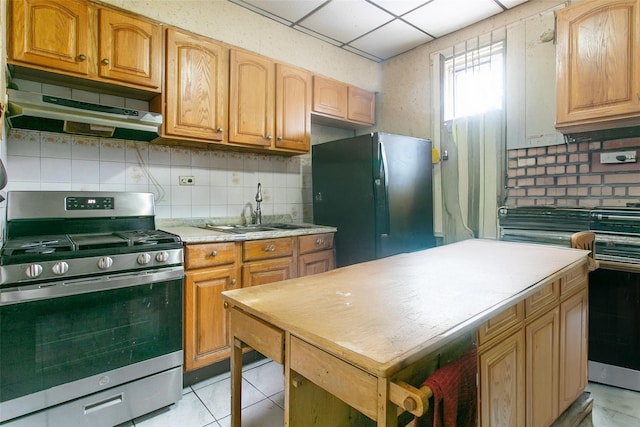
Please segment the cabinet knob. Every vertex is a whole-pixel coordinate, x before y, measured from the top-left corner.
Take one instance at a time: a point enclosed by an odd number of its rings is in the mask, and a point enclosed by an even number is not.
[[[105,58],[101,60],[102,64],[107,65],[110,63],[109,59],[107,58]]]
[[[318,238],[316,241],[316,245],[319,246],[323,245],[324,241],[322,238]]]
[[[230,285],[234,286],[237,282],[236,279],[231,279],[230,281]]]
[[[228,302],[225,301],[223,304],[224,308],[227,309],[229,308],[229,306]]]
[[[216,130],[217,133],[221,133],[223,132],[223,128],[222,127],[218,127]]]
[[[85,61],[86,59],[86,55],[82,54],[78,55],[78,60],[81,61]]]
[[[278,141],[282,141],[283,139],[283,137],[282,136],[278,136],[277,139]]]
[[[210,256],[213,257],[217,256],[217,252],[218,251],[214,250],[212,252],[211,250]]]
[[[274,252],[275,250],[275,245],[273,244],[268,244],[264,249],[265,252]]]
[[[265,138],[269,141],[273,140],[272,139],[272,136],[268,134],[267,134]]]

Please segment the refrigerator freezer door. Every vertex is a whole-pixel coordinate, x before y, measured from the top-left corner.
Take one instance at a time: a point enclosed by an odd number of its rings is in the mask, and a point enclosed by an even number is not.
[[[384,164],[384,175],[382,179],[386,188],[386,206],[376,202],[377,209],[376,217],[388,216],[388,225],[377,230],[376,251],[376,259],[404,252],[410,252],[435,246],[433,229],[431,141],[383,133],[379,133],[377,143],[382,148],[376,151],[385,157],[376,160]],[[383,210],[388,208],[388,213]]]
[[[340,267],[375,259],[375,216],[372,180],[372,151],[371,134],[358,137],[315,145],[312,148],[313,220],[317,224],[338,227],[335,238],[336,254],[336,265]]]

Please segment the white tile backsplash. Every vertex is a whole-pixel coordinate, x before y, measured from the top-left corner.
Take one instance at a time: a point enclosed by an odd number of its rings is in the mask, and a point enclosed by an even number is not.
[[[15,129],[9,129],[7,141],[7,158],[8,184],[5,191],[22,190],[136,191],[152,192],[155,197],[157,218],[217,217],[242,217],[249,221],[256,205],[255,198],[258,182],[262,182],[263,200],[261,207],[263,215],[289,214],[299,221],[312,221],[311,180],[310,155],[288,157],[236,152],[217,151],[157,145],[149,143]],[[180,186],[177,178],[182,175],[195,176],[195,186]],[[73,94],[81,96],[82,91]]]

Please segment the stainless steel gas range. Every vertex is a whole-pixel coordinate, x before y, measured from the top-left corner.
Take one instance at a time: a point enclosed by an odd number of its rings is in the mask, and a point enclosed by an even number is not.
[[[569,246],[571,234],[578,231],[590,230],[596,234],[596,256],[601,268],[590,273],[589,286],[589,380],[625,388],[640,391],[640,292],[640,208],[634,205],[625,207],[600,207],[592,209],[578,209],[550,207],[501,207],[498,212],[502,240]]]
[[[0,252],[0,423],[4,426],[112,426],[176,402],[182,395],[182,370],[183,244],[178,236],[155,229],[153,194],[147,193],[94,192],[8,192],[5,242]]]

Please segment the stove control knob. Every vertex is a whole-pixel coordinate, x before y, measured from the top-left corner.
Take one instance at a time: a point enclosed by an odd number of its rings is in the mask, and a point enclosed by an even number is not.
[[[59,261],[61,262],[56,262],[52,267],[52,271],[54,275],[62,275],[68,272],[69,267],[68,263],[67,263],[63,261]]]
[[[163,251],[156,254],[155,259],[158,262],[167,262],[169,258],[169,254],[167,251]]]
[[[113,264],[113,260],[112,258],[107,256],[102,258],[98,261],[98,267],[102,270],[104,270],[110,268]]]
[[[147,253],[143,253],[139,255],[138,254],[137,260],[138,264],[143,265],[148,264],[151,260],[151,255]]]
[[[26,272],[26,276],[29,278],[36,278],[42,274],[43,270],[42,266],[38,264],[32,264],[27,267]]]

